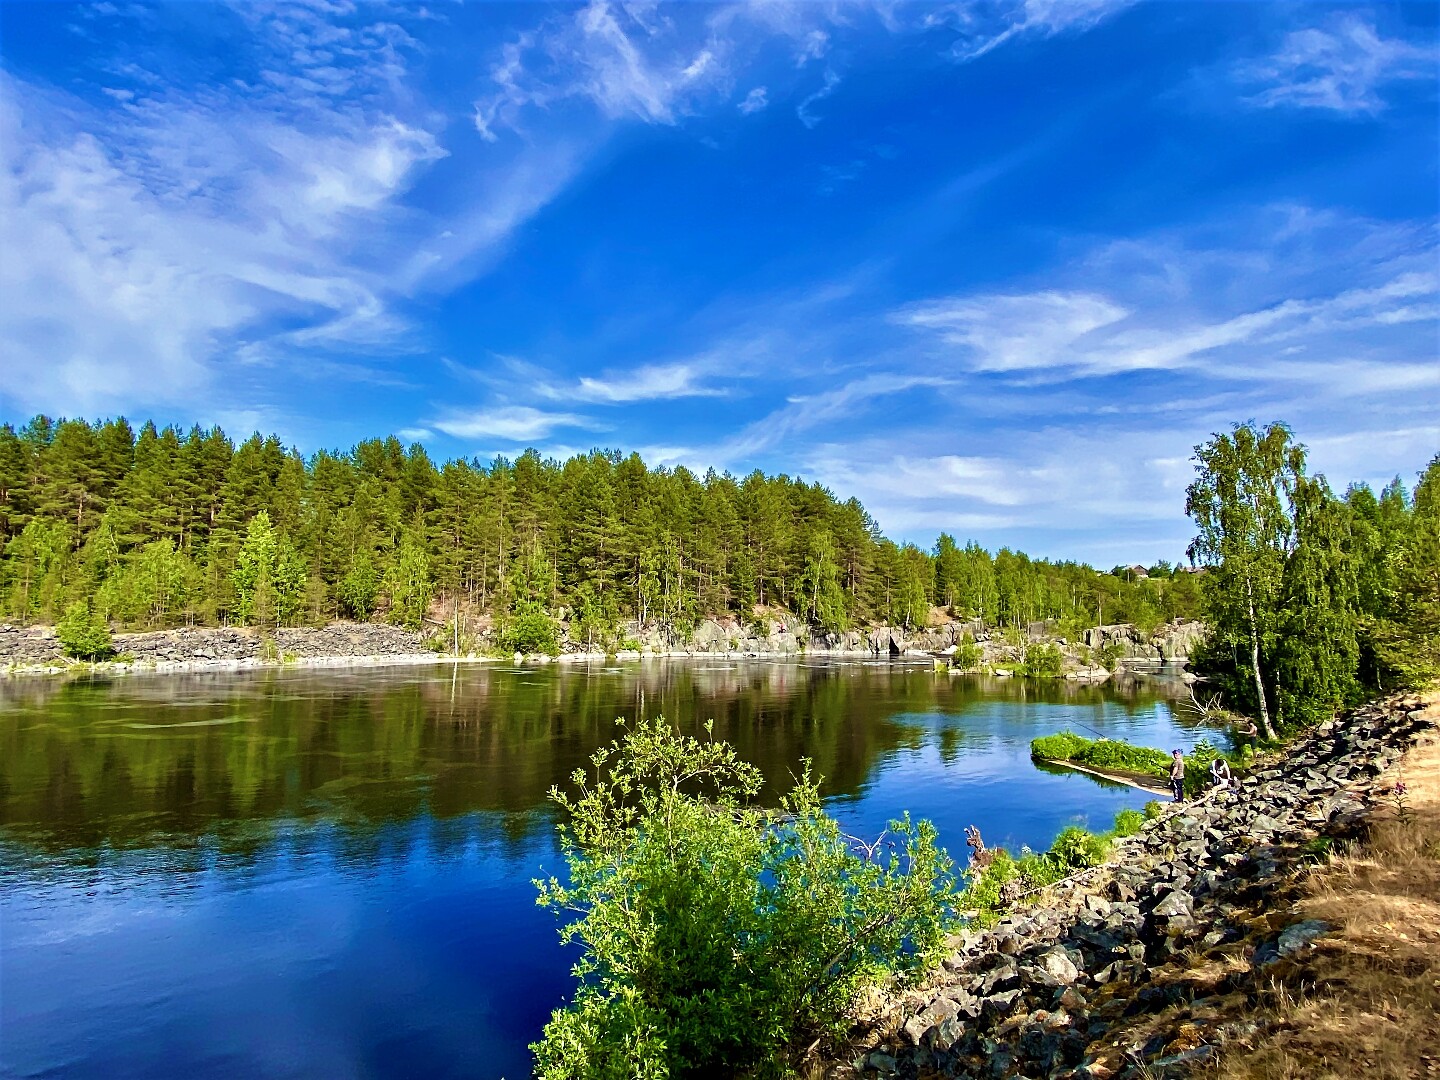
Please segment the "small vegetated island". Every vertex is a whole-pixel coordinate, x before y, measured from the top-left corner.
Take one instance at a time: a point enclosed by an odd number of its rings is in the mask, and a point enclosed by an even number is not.
[[[873,624],[923,628],[937,607],[1024,645],[1019,675],[1056,676],[1064,662],[1056,644],[1108,620],[1151,628],[1176,617],[1201,617],[1209,631],[1190,664],[1204,681],[1196,706],[1248,733],[1227,749],[1243,768],[1242,745],[1273,760],[1288,738],[1382,692],[1422,684],[1440,672],[1440,455],[1426,466],[1412,495],[1398,479],[1378,494],[1361,484],[1336,494],[1283,425],[1240,425],[1200,446],[1185,508],[1197,526],[1188,571],[1106,572],[940,538],[932,552],[886,540],[860,504],[794,478],[647,468],[638,456],[598,451],[559,462],[529,452],[514,461],[436,463],[391,437],[305,458],[257,435],[236,446],[222,431],[36,418],[19,430],[0,428],[0,600],[10,621],[53,621],[73,656],[104,657],[114,629],[233,623],[273,629],[343,617],[436,625],[454,638],[492,628],[498,648],[555,652],[563,643],[622,649],[636,629],[657,626],[681,640],[705,617],[791,620],[815,641]],[[758,773],[723,742],[681,735],[659,719],[640,721],[553,796],[569,874],[537,883],[540,902],[565,916],[564,937],[580,944],[576,991],[535,1044],[538,1073],[548,1078],[784,1076],[809,1067],[846,1028],[862,993],[923,977],[957,926],[990,923],[1019,898],[1102,862],[1113,839],[1135,833],[1158,809],[1123,812],[1108,835],[1067,828],[1046,853],[991,851],[973,834],[969,870],[957,872],[929,823],[899,819],[883,837],[847,837],[821,803],[821,778],[803,773],[778,810],[760,810]],[[1032,746],[1035,757],[1164,778],[1167,752],[1060,732]],[[956,667],[976,666],[982,657],[972,636],[953,649]],[[1190,789],[1219,746],[1191,754]],[[1032,624],[1045,623],[1052,641],[1033,640]]]

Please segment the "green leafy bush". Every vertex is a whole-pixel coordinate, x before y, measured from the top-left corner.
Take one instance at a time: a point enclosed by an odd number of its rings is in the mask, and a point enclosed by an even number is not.
[[[1080,758],[1081,763],[1098,768],[1147,773],[1162,777],[1168,776],[1171,758],[1165,751],[1148,747],[1142,747],[1120,741],[1103,739],[1095,741]]]
[[[1147,820],[1154,820],[1159,818],[1164,812],[1164,805],[1157,800],[1152,800],[1147,801],[1143,809],[1144,815]]]
[[[113,640],[109,629],[103,619],[84,602],[76,602],[68,608],[64,617],[56,626],[56,635],[66,656],[78,659],[93,660],[104,659],[114,654]]]
[[[807,767],[777,816],[749,804],[761,785],[760,774],[724,742],[678,735],[660,718],[639,724],[572,777],[579,794],[550,793],[569,819],[558,827],[569,878],[538,881],[541,905],[574,915],[561,937],[583,946],[572,1005],[555,1012],[535,1050],[537,1075],[547,1080],[786,1075],[794,1049],[843,1027],[846,1011],[861,987],[885,974],[916,974],[935,956],[953,919],[951,865],[928,822],[895,821],[887,843],[868,848],[845,837],[823,809]]]
[[[1049,852],[1037,853],[1022,848],[1021,856],[1016,862],[1017,875],[1025,892],[1037,890],[1061,880],[1067,873],[1064,864],[1057,858],[1052,858]]]
[[[1115,641],[1110,641],[1100,647],[1096,653],[1096,657],[1102,666],[1113,672],[1118,669],[1125,652],[1124,647]]]
[[[1058,645],[1051,643],[1029,644],[1025,650],[1025,657],[1020,667],[1020,673],[1026,677],[1041,678],[1057,678],[1063,676],[1064,666],[1064,657]]]
[[[1052,735],[1039,737],[1031,741],[1031,754],[1033,758],[1064,761],[1073,760],[1090,745],[1090,741],[1070,732],[1062,732]]]
[[[1099,865],[1108,853],[1108,841],[1077,826],[1067,826],[1055,839],[1047,855],[1066,873]]]
[[[983,923],[991,921],[1002,906],[1002,891],[1005,885],[1020,876],[1020,867],[1004,848],[993,849],[991,861],[980,873],[972,873],[971,879],[961,897],[962,906],[976,913],[978,920]]]
[[[979,668],[984,656],[983,647],[975,641],[974,637],[967,631],[961,637],[951,658],[951,664],[953,668],[964,671],[973,671]]]
[[[1128,808],[1120,811],[1116,816],[1114,824],[1114,835],[1121,837],[1131,836],[1140,831],[1147,819],[1145,814],[1137,810]]]
[[[530,654],[541,653],[557,656],[560,650],[558,625],[542,610],[528,610],[515,615],[500,635],[499,641],[502,651]]]
[[[1005,907],[1006,893],[1012,889],[1027,893],[1055,883],[1077,872],[1103,863],[1109,852],[1110,837],[1091,833],[1077,826],[1064,828],[1045,853],[1037,853],[1023,848],[1019,858],[1012,857],[1004,848],[992,849],[990,862],[980,872],[972,872],[966,888],[961,897],[961,904],[982,926],[994,922]]]

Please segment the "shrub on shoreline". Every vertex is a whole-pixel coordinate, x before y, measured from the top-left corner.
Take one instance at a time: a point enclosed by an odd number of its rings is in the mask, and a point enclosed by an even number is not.
[[[982,867],[971,869],[969,881],[960,898],[960,905],[981,926],[993,923],[1015,898],[1056,883],[1076,873],[1102,864],[1108,856],[1112,842],[1118,838],[1132,835],[1162,810],[1160,804],[1152,800],[1143,811],[1127,808],[1117,813],[1112,831],[1094,834],[1076,825],[1068,826],[1059,833],[1047,851],[1040,854],[1023,847],[1018,858],[1002,848],[988,850],[988,862]]]
[[[72,604],[56,628],[56,635],[66,656],[76,659],[93,661],[105,659],[115,654],[113,639],[107,623],[84,601]]]
[[[571,778],[578,794],[550,794],[567,817],[558,828],[569,875],[536,882],[540,904],[571,916],[561,938],[582,945],[573,1003],[555,1012],[535,1050],[537,1075],[547,1080],[586,1080],[622,1076],[650,1080],[699,1075],[786,1076],[792,1050],[815,1036],[839,1030],[859,989],[882,978],[918,973],[934,958],[954,920],[952,867],[929,822],[894,821],[883,839],[869,846],[844,835],[820,804],[817,784],[805,769],[777,815],[752,804],[761,776],[724,741],[680,735],[660,718],[636,725]]]

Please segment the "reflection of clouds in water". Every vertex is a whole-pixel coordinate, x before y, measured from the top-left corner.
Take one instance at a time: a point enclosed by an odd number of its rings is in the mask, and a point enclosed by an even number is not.
[[[11,910],[7,918],[6,946],[8,950],[51,947],[112,932],[136,921],[174,914],[173,910],[152,905],[136,908],[118,906],[109,900],[104,907],[82,902],[68,903],[52,894],[45,898],[46,918],[32,922],[22,899],[7,898],[5,908]]]
[[[207,727],[222,726],[232,724],[257,722],[257,717],[235,716],[203,720],[171,723],[128,723],[124,725],[129,728],[141,730]]]
[[[893,752],[935,740],[947,768],[971,759],[993,739],[1022,740],[1057,729],[1035,730],[1036,717],[1089,716],[1089,724],[1156,724],[1175,730],[1167,708],[1142,691],[949,677],[922,666],[876,662],[735,660],[705,660],[504,668],[482,665],[416,669],[308,670],[127,678],[97,683],[10,689],[0,703],[1,776],[8,796],[0,806],[0,828],[38,853],[88,853],[104,848],[220,849],[241,860],[265,849],[294,822],[331,822],[359,836],[411,821],[500,813],[510,842],[533,835],[546,808],[546,793],[613,737],[615,717],[663,714],[688,731],[713,718],[717,737],[730,741],[765,774],[762,798],[772,801],[788,789],[800,758],[811,757],[832,795],[860,792]],[[183,698],[192,718],[169,725],[151,699],[164,689]],[[1030,768],[1022,756],[996,769]],[[45,720],[30,719],[43,705]]]

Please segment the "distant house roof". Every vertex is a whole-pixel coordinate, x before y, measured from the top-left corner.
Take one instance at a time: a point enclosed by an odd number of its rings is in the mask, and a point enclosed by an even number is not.
[[[1127,567],[1127,572],[1134,577],[1138,577],[1149,578],[1148,569],[1141,565],[1138,564]]]

